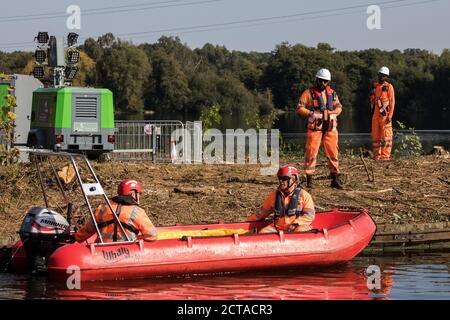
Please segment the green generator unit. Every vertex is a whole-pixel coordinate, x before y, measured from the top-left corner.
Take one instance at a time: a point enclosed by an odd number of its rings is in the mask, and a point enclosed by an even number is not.
[[[27,146],[31,148],[40,148],[60,151],[82,153],[94,157],[109,156],[113,149],[115,140],[114,133],[114,117],[113,96],[111,91],[107,89],[72,87],[63,87],[61,88],[41,88],[34,91],[32,101],[31,123],[27,141]]]

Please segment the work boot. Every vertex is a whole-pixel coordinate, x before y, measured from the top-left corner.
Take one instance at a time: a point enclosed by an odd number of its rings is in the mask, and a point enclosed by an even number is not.
[[[312,187],[313,189],[313,176],[311,175],[306,175],[307,181],[307,188],[311,189]]]
[[[338,178],[338,174],[336,173],[332,173],[331,176],[332,181],[330,186],[333,188],[339,189],[343,189],[343,187],[342,183]]]

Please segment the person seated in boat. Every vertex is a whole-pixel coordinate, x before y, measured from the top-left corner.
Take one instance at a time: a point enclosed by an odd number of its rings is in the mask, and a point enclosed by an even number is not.
[[[279,182],[277,190],[271,192],[262,205],[256,212],[252,213],[246,222],[260,221],[264,220],[274,212],[274,221],[270,224],[258,231],[260,233],[271,233],[280,230],[294,232],[308,231],[312,229],[310,225],[313,221],[315,217],[315,210],[313,201],[310,194],[299,186],[299,174],[297,168],[287,165],[279,169],[277,175]]]
[[[140,199],[140,194],[142,191],[142,184],[133,179],[125,179],[118,185],[118,195],[109,200],[130,240],[135,240],[138,236],[148,241],[153,241],[157,239],[157,232],[155,227],[148,217],[144,209],[139,207]],[[103,240],[105,242],[125,241],[126,238],[109,207],[106,203],[98,207],[94,213],[97,224]],[[77,242],[82,242],[86,240],[96,233],[95,226],[91,218],[79,231],[74,234],[74,237]]]

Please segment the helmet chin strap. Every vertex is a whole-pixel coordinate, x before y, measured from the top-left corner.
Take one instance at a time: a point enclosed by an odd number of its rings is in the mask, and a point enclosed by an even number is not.
[[[140,197],[138,192],[134,190],[132,190],[129,195],[139,204],[140,200],[139,202],[140,198],[139,200]]]
[[[296,188],[297,186],[296,182],[291,182],[293,183],[289,186],[288,190],[289,194],[293,192]]]
[[[296,189],[294,188],[293,187],[294,190],[291,190],[292,186],[296,186],[296,182],[294,181],[291,183],[290,183],[286,189],[287,190],[280,190],[286,195],[292,194],[291,193]]]
[[[379,75],[378,79],[380,84],[381,84],[387,80],[388,78],[388,76],[384,75]]]

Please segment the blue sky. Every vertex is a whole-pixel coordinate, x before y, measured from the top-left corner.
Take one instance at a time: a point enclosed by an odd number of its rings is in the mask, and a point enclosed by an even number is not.
[[[449,33],[450,29],[450,0],[381,0],[375,3],[368,0],[345,0],[339,1],[323,0],[318,2],[294,0],[117,0],[44,0],[36,1],[14,0],[3,6],[0,15],[0,51],[34,50],[33,39],[38,31],[47,31],[51,34],[64,35],[73,30],[68,30],[66,26],[67,17],[66,10],[69,5],[78,5],[81,9],[81,30],[77,31],[81,38],[96,37],[107,32],[123,35],[122,38],[138,43],[145,42],[154,42],[162,35],[176,35],[191,48],[201,47],[208,42],[213,44],[224,45],[231,50],[254,51],[267,52],[273,50],[277,44],[286,41],[292,44],[299,43],[314,47],[320,42],[327,42],[339,50],[360,50],[370,48],[378,48],[386,50],[413,48],[427,49],[440,54],[442,49],[450,47]],[[366,25],[367,16],[366,9],[369,4],[379,4],[381,11],[381,30],[369,30]],[[48,18],[47,14],[56,14],[57,18]],[[197,26],[206,26],[200,28],[188,29]],[[43,15],[34,20],[36,14]],[[137,32],[148,32],[136,36]]]

